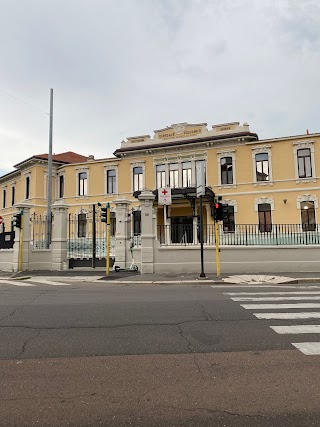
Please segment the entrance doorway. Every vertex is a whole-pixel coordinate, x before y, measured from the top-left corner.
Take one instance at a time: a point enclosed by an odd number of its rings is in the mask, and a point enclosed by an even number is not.
[[[193,216],[178,216],[176,217],[171,217],[171,243],[181,243],[188,244],[186,243],[193,244]]]

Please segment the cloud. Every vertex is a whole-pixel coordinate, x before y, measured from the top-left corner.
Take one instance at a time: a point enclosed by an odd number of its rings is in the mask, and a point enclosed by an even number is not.
[[[261,138],[304,133],[306,128],[319,132],[317,114],[319,97],[318,72],[320,64],[320,7],[317,0],[270,0],[266,2],[255,0],[93,0],[30,0],[26,2],[0,0],[0,5],[4,18],[0,30],[1,61],[0,74],[1,88],[48,112],[49,106],[49,88],[54,87],[54,152],[73,150],[85,155],[94,154],[96,158],[111,156],[124,137],[149,133],[176,122],[208,122],[208,125],[238,120],[249,122],[253,131],[257,131]],[[48,151],[48,116],[0,93],[0,137],[6,148],[1,157],[0,168],[11,171],[13,164],[33,154]]]

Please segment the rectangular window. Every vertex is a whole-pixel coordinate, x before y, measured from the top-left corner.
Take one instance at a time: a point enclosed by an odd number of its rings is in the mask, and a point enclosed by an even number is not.
[[[133,191],[142,191],[143,187],[143,168],[141,167],[134,167],[133,170]]]
[[[87,172],[82,172],[78,174],[78,194],[79,196],[83,196],[87,195]]]
[[[60,199],[64,197],[64,177],[65,176],[61,175],[59,177],[59,197]]]
[[[170,164],[169,167],[169,186],[172,188],[178,188],[179,186],[179,175],[178,164],[176,163],[174,164]]]
[[[6,206],[6,189],[4,189],[3,192],[3,208],[7,207]]]
[[[107,192],[108,194],[112,194],[116,193],[116,170],[114,169],[107,171]]]
[[[116,230],[116,216],[115,212],[110,212],[110,232],[111,236],[115,236]]]
[[[259,231],[262,232],[271,232],[272,230],[271,208],[271,205],[267,203],[263,203],[265,204],[259,204],[258,206],[259,226]]]
[[[301,202],[301,219],[302,227],[303,231],[315,231],[316,227],[315,210],[314,206],[314,202]]]
[[[192,186],[192,169],[191,162],[183,162],[182,165],[182,186],[183,188]]]
[[[141,211],[133,211],[133,234],[136,235],[141,235]]]
[[[156,168],[156,184],[158,189],[161,188],[166,187],[166,180],[165,165],[157,165]]]
[[[299,179],[300,178],[307,178],[312,177],[311,155],[311,150],[308,148],[304,148],[306,149],[301,149],[297,150],[298,170]]]
[[[30,197],[30,177],[26,177],[26,199],[29,199]]]
[[[11,200],[11,205],[13,206],[15,203],[15,186],[12,187]]]
[[[256,181],[269,181],[269,169],[268,154],[266,153],[260,153],[255,155],[256,167]]]
[[[86,215],[85,213],[80,213],[82,214],[78,214],[78,238],[81,238],[86,237],[87,220]]]
[[[197,186],[202,184],[201,183],[198,175],[199,171],[201,171],[202,168],[199,166],[203,165],[204,183],[205,186],[206,184],[206,161],[204,160],[200,160],[196,161],[196,187],[199,187]]]
[[[235,219],[234,210],[234,206],[228,206],[228,213],[227,218],[224,218],[223,221],[223,231],[226,232],[235,232]]]
[[[221,172],[221,184],[226,184],[224,185],[232,184],[233,182],[233,176],[232,161],[232,157],[223,157],[225,158],[221,158],[220,162]]]

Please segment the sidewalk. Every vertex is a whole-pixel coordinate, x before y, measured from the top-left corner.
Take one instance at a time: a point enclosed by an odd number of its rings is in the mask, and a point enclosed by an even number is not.
[[[25,271],[17,273],[3,272],[0,271],[0,279],[9,278],[35,277],[40,276],[65,278],[68,279],[80,277],[88,277],[114,283],[134,283],[175,284],[193,283],[200,284],[240,284],[249,283],[253,285],[263,283],[275,284],[288,283],[294,284],[303,283],[320,283],[320,272],[279,273],[272,275],[271,273],[247,274],[222,274],[219,279],[213,274],[208,274],[202,279],[199,273],[167,274],[141,274],[138,272],[120,272],[110,271],[109,276],[106,276],[104,268],[75,268],[75,269],[63,271]]]

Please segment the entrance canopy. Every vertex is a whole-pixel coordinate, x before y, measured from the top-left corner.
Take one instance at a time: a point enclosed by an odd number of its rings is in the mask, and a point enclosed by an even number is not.
[[[171,188],[172,201],[172,205],[174,205],[174,202],[180,200],[186,200],[190,203],[194,212],[196,201],[198,199],[196,187],[186,187],[184,188]],[[205,187],[205,194],[203,197],[203,201],[209,203],[211,211],[211,216],[214,217],[214,202],[215,194],[210,187]],[[155,201],[157,204],[158,200],[158,189],[151,192],[156,196]],[[134,198],[138,198],[142,191],[137,191],[133,193]]]

